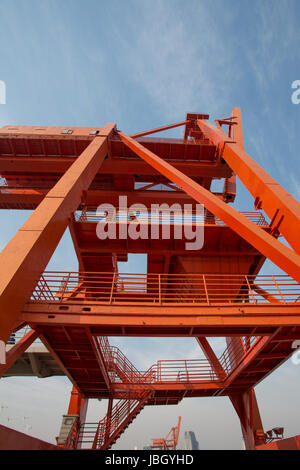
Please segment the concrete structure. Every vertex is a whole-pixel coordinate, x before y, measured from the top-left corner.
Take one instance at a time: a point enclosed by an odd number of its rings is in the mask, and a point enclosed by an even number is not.
[[[37,344],[33,344],[7,369],[3,375],[3,377],[21,376],[34,376],[40,378],[45,378],[53,376],[60,376],[65,375],[64,371],[60,367],[47,349],[41,342]],[[5,348],[7,352],[11,350],[13,346],[11,344]]]

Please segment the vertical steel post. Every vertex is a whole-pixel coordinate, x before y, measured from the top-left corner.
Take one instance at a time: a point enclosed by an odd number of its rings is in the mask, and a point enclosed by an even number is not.
[[[108,404],[108,408],[107,412],[106,419],[105,439],[104,444],[107,442],[110,436],[111,428],[111,420],[113,404],[113,398],[111,397],[109,397]]]

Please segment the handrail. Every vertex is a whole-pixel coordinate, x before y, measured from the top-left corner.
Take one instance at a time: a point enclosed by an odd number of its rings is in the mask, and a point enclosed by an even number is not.
[[[209,381],[210,382],[220,382],[224,381],[246,355],[258,344],[262,337],[258,336],[251,337],[241,337],[239,343],[229,342],[226,348],[219,358],[217,358],[220,365],[220,370],[215,370],[207,359],[159,360],[145,371],[141,371],[136,368],[122,352],[119,348],[110,345],[106,337],[96,337],[98,343],[111,378],[112,383],[152,384],[176,382],[192,383]]]
[[[10,346],[12,346],[18,343],[31,329],[29,325],[26,325],[26,326],[15,332],[12,332],[9,339],[7,343]],[[40,338],[38,337],[32,344],[32,345],[43,344]]]
[[[158,223],[162,224],[167,223],[175,224],[184,222],[189,224],[204,225],[219,225],[226,226],[226,224],[219,218],[209,213],[200,214],[193,210],[187,210],[185,211],[160,209],[156,207],[154,208],[142,208],[138,210],[138,214],[130,208],[113,208],[109,207],[102,210],[88,210],[85,208],[79,213],[75,213],[75,222],[96,223],[107,220],[123,223],[130,223],[134,220],[137,220],[142,223]],[[240,213],[260,227],[268,227],[269,225],[265,217],[261,211],[241,211]]]
[[[155,304],[163,305],[170,304],[204,304],[208,305],[217,304],[281,304],[300,303],[300,285],[292,278],[286,275],[262,275],[224,274],[140,274],[85,272],[59,272],[45,271],[33,291],[30,301],[38,302],[61,302],[67,303],[79,302],[105,304]]]
[[[148,383],[152,381],[151,378],[153,379],[152,372],[148,371],[141,373],[129,360],[118,347],[114,346],[110,346],[107,337],[96,337],[96,341],[99,348],[100,349],[107,368],[112,382],[116,382],[120,381],[124,383],[125,382],[140,383]]]
[[[160,360],[146,371],[139,371],[117,347],[110,345],[107,337],[96,337],[97,343],[109,372],[115,373],[113,382],[118,382],[118,376],[121,383],[142,384],[155,383],[177,382],[192,383],[201,381],[216,382],[223,382],[246,355],[258,344],[262,337],[257,336],[240,338],[240,342],[236,345],[232,340],[218,360],[223,374],[216,372],[206,359],[172,360]],[[112,409],[111,414],[107,414],[104,418],[97,423],[86,423],[79,429],[73,425],[64,448],[73,448],[78,445],[89,444],[92,449],[107,449],[121,433],[129,419],[135,417],[140,409],[144,406],[152,393],[152,388],[146,387],[135,391],[132,395],[128,391],[124,399],[120,399]]]
[[[152,393],[150,390],[139,392],[139,396],[136,400],[123,399],[119,400],[113,408],[111,415],[107,415],[97,423],[85,423],[81,428],[79,433],[78,444],[91,444],[91,448],[95,450],[100,449],[106,444],[106,445],[122,431],[122,427],[130,417],[134,417],[145,404]]]
[[[261,340],[261,336],[254,336],[252,337],[239,337],[240,341],[238,345],[231,341],[227,346],[227,347],[218,360],[225,374],[225,378],[228,376],[251,349],[253,347]]]

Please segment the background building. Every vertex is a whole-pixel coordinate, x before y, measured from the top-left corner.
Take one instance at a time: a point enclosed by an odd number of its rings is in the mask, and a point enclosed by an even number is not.
[[[197,440],[196,441],[195,433],[192,431],[186,431],[184,435],[184,446],[185,450],[199,450],[199,444]]]

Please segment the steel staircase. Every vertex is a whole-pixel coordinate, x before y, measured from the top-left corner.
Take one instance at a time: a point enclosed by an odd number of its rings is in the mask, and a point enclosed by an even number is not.
[[[133,400],[123,399],[125,400],[119,400],[112,410],[111,417],[107,415],[99,422],[95,435],[92,447],[93,450],[109,450],[111,447],[124,432],[127,428],[143,409],[153,392],[148,390],[142,392],[139,399]]]
[[[107,413],[105,417],[97,423],[84,423],[79,428],[76,443],[76,448],[90,448],[93,450],[107,450],[113,445],[142,410],[154,393],[151,389],[136,392],[134,398],[129,396],[118,401],[112,408],[111,413]],[[150,383],[154,379],[152,370],[149,370],[144,373],[139,372],[135,367],[121,351],[119,348],[110,346],[107,337],[98,337],[97,342],[98,350],[101,354],[112,382],[118,381],[122,383]]]

